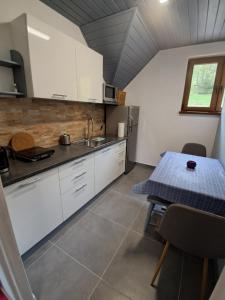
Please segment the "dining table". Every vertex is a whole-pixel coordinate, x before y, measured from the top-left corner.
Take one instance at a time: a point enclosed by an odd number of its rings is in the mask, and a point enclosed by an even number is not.
[[[133,187],[133,192],[141,194],[148,194],[150,199],[151,197],[161,199],[170,203],[177,203],[189,206],[225,217],[225,171],[223,166],[219,160],[214,158],[196,156],[192,155],[168,151],[163,156],[159,163],[156,167],[153,172],[147,180],[136,184]],[[191,161],[196,161],[196,166],[194,170],[187,167],[187,161]]]

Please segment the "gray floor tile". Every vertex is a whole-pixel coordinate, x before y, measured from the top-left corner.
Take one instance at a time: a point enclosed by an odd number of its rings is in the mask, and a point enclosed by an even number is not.
[[[113,221],[127,227],[132,223],[137,215],[138,212],[142,206],[142,203],[138,200],[113,190],[111,190],[105,194],[102,200],[104,200],[92,210],[92,211],[98,215]]]
[[[183,269],[181,281],[181,285],[180,298],[179,300],[190,300],[188,299],[198,300],[200,297],[200,290],[202,277],[203,259],[195,257],[186,254],[184,255],[183,264]],[[209,263],[209,268],[208,285],[206,291],[206,299],[209,299],[211,293],[213,288],[213,280],[214,282],[213,273],[213,266],[211,260]]]
[[[162,250],[162,241],[156,233],[155,227],[150,226],[147,234],[143,232],[148,206],[145,195],[137,195],[131,191],[133,185],[148,178],[153,169],[145,166],[137,165],[134,170],[127,175],[122,176],[100,194],[84,209],[70,218],[67,222],[58,228],[48,237],[57,247],[53,245],[46,239],[37,245],[23,257],[24,261],[32,287],[39,300],[63,299],[70,300],[87,300],[91,294],[90,300],[174,300],[199,300],[199,288],[201,280],[202,263],[199,259],[185,255],[171,247],[157,280],[155,289],[149,285],[157,262]],[[100,282],[96,288],[99,277],[94,275],[89,269],[101,276],[110,262],[112,262],[104,275],[104,280]],[[210,270],[209,283],[209,291],[212,291],[211,276]],[[127,236],[128,229],[134,220],[131,230]],[[119,249],[118,248],[125,235],[126,237]]]
[[[179,293],[181,281],[182,263],[182,252],[172,247],[170,247],[168,254],[164,262],[160,272],[159,277],[156,282],[155,285],[156,283],[157,300],[172,300],[179,299]],[[191,298],[190,298],[189,300],[195,300]]]
[[[78,223],[88,214],[88,210],[85,208],[83,209],[82,209],[78,212],[72,216],[61,225],[52,232],[48,237],[50,241],[54,243],[59,239],[66,233],[74,229],[72,228]]]
[[[143,207],[142,207],[140,212],[139,212],[138,216],[135,221],[131,229],[142,234],[144,233],[145,223],[147,216],[149,204],[147,201],[144,204],[143,202]]]
[[[154,170],[154,167],[150,167],[150,166],[136,164],[135,168],[129,173],[128,174],[129,177],[132,177],[138,180],[142,181],[148,179]]]
[[[70,300],[86,300],[93,290],[97,284],[98,278],[77,263],[61,251],[55,247],[52,247],[37,261],[27,270],[28,277],[30,281],[33,290],[38,300],[59,300],[63,299]]]
[[[118,247],[121,241],[125,235],[127,231],[122,227],[111,222],[96,215],[91,212],[89,212],[82,220],[63,235],[61,237],[56,244],[73,257],[93,271],[99,275],[101,275],[110,261],[115,251]]]
[[[103,282],[101,282],[98,286],[94,293],[90,299],[91,300],[130,300],[129,298],[116,291],[117,290],[113,289],[109,286]]]
[[[147,239],[136,233],[130,232],[111,264],[108,270],[104,276],[104,280],[114,287],[114,288],[132,299],[136,299],[140,300],[151,299],[151,300],[156,299],[157,289],[150,286],[150,282],[153,271],[162,249],[162,245],[158,242],[153,240]]]
[[[27,268],[43,255],[52,245],[47,239],[45,239],[33,247],[32,249],[22,256],[23,261],[25,268]]]
[[[197,300],[200,298],[201,275],[201,266],[202,268],[201,260],[187,255],[183,255],[183,269],[181,278],[180,299],[178,300],[186,300],[190,299]]]
[[[147,195],[137,194],[132,191],[133,186],[141,181],[142,180],[139,180],[134,177],[132,177],[128,175],[125,175],[122,177],[114,183],[111,187],[111,189],[127,195],[133,197],[142,201],[145,201],[147,197]]]

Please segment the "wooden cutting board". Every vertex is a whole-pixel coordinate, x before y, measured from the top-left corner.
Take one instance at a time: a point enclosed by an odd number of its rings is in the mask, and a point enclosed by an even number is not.
[[[35,145],[34,138],[29,134],[25,132],[19,132],[15,134],[14,134],[11,139],[10,143],[13,150],[16,151],[21,151],[26,149],[33,148]]]

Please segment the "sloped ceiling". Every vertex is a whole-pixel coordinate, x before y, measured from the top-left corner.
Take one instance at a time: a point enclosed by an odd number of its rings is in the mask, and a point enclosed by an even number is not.
[[[206,42],[225,40],[225,0],[170,0],[166,3],[160,5],[159,0],[40,0],[76,24],[80,26],[90,47],[104,55],[104,77],[106,82],[114,84],[123,89],[150,60],[159,50]]]

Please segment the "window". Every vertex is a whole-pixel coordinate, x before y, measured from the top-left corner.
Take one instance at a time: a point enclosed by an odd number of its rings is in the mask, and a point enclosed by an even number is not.
[[[224,97],[225,75],[224,69],[225,63],[225,57],[208,57],[202,58],[190,59],[188,63],[186,79],[183,100],[181,109],[181,113],[194,113],[215,114],[219,114],[221,111]]]

